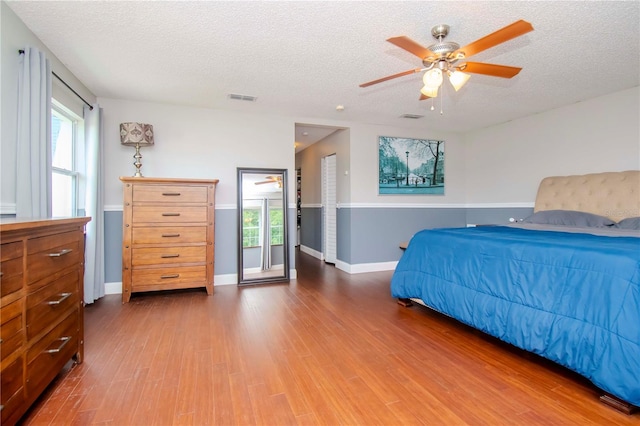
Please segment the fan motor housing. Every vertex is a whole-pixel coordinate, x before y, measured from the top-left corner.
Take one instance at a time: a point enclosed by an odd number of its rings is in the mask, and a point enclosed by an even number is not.
[[[427,65],[442,59],[446,59],[453,52],[460,48],[459,44],[442,40],[448,35],[450,27],[445,24],[439,24],[441,25],[434,26],[431,31],[432,36],[438,40],[438,42],[429,46],[428,49],[435,54],[435,58],[432,57],[424,58],[423,63]]]
[[[439,42],[428,47],[429,50],[441,57],[445,56],[452,52],[453,52],[461,47],[457,43],[453,42]]]

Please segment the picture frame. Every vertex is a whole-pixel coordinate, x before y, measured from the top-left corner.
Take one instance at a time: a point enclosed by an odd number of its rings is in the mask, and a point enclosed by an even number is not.
[[[406,138],[386,136],[379,136],[378,141],[378,168],[379,172],[378,195],[445,195],[445,171],[444,140]]]

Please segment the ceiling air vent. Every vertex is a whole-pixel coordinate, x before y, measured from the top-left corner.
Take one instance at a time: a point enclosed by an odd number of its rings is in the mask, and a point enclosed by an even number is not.
[[[228,98],[235,100],[248,101],[253,102],[257,100],[257,97],[248,95],[234,94],[230,94],[229,93]]]
[[[401,118],[412,119],[418,119],[424,117],[423,115],[409,114],[404,114],[400,116]]]

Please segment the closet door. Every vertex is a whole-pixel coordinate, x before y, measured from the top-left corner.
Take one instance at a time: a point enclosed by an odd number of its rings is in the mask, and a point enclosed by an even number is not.
[[[337,217],[336,182],[336,154],[322,158],[322,195],[323,217],[323,253],[325,262],[335,264],[337,256],[337,240],[336,227]]]

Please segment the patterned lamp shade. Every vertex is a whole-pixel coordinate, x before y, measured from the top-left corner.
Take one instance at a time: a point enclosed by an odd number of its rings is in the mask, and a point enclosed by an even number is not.
[[[130,122],[120,123],[120,136],[122,145],[153,145],[154,141],[153,126],[149,124]]]

